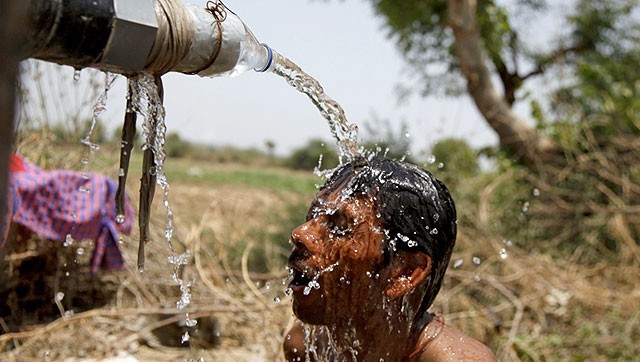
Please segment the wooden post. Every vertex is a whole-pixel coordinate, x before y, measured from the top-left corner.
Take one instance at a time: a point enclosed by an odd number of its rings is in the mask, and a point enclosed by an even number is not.
[[[0,229],[7,220],[8,160],[13,146],[13,139],[16,92],[15,84],[18,73],[18,66],[25,43],[26,15],[26,5],[29,1],[17,0],[2,0],[0,4]],[[3,260],[3,253],[0,249],[0,264]],[[0,231],[0,237],[4,239],[4,233]]]

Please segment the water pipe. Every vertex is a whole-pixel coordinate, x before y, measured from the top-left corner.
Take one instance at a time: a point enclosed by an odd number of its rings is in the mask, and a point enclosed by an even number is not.
[[[171,71],[208,77],[238,74],[251,69],[261,72],[268,71],[272,66],[273,53],[267,45],[259,43],[240,18],[220,1],[208,1],[205,8],[190,4],[184,4],[178,0],[29,0],[24,2],[29,12],[30,30],[24,56],[79,68],[90,67],[126,75],[132,75],[143,71],[160,75]]]

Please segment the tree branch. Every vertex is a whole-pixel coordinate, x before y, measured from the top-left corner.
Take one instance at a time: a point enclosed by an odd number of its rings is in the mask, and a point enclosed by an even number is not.
[[[542,74],[549,65],[553,63],[566,60],[567,56],[571,54],[577,54],[587,49],[584,46],[578,45],[567,47],[561,47],[550,53],[550,54],[539,61],[534,69],[519,78],[524,81],[529,78],[535,76]]]
[[[538,168],[550,153],[556,154],[558,147],[554,142],[540,134],[512,111],[507,101],[498,94],[491,80],[491,74],[485,62],[486,57],[482,47],[476,23],[476,0],[448,0],[449,26],[453,31],[455,39],[455,48],[462,72],[467,81],[467,90],[481,113],[490,126],[495,130],[499,137],[501,146],[524,164],[534,169]]]

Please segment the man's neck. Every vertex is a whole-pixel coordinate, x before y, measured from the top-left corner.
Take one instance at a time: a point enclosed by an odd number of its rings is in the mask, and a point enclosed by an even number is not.
[[[419,336],[411,332],[411,328],[407,328],[408,323],[405,316],[401,315],[397,308],[387,307],[355,317],[337,320],[332,326],[327,328],[334,348],[346,361],[371,361],[378,362],[382,360],[387,361],[402,361],[415,345]]]

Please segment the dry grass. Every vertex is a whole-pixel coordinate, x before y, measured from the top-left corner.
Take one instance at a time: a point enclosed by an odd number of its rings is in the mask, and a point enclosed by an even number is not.
[[[275,303],[275,297],[284,298],[282,282],[284,275],[281,260],[278,270],[272,273],[252,273],[247,261],[259,249],[270,249],[272,253],[284,253],[275,246],[257,245],[251,242],[251,231],[267,225],[266,221],[271,213],[277,212],[298,195],[225,185],[213,188],[202,182],[194,183],[172,184],[170,195],[171,206],[175,210],[176,235],[172,243],[178,253],[188,250],[193,254],[192,263],[179,272],[184,281],[192,278],[197,281],[191,289],[192,299],[188,308],[182,311],[175,307],[180,294],[177,284],[172,280],[172,267],[167,261],[170,251],[163,234],[167,214],[160,201],[154,203],[152,227],[153,241],[148,245],[146,267],[142,274],[135,270],[138,232],[123,238],[122,248],[128,266],[125,271],[108,274],[103,277],[118,285],[112,301],[106,306],[59,319],[46,325],[27,326],[24,331],[0,335],[0,361],[42,361],[44,355],[51,361],[78,358],[105,358],[125,351],[141,360],[177,360],[184,359],[227,360],[228,356],[237,356],[237,360],[275,360],[279,354],[283,332],[291,313],[287,302]],[[164,348],[150,332],[155,327],[159,327],[158,315],[179,316],[175,319],[184,320],[187,311],[190,318],[213,317],[217,320],[220,344],[216,349],[203,349],[197,346],[181,349]],[[45,166],[74,165],[74,160],[49,158]],[[138,190],[138,182],[130,182],[130,190]],[[241,255],[232,255],[231,250],[241,251]],[[155,200],[162,200],[162,195],[158,192]],[[179,341],[182,335],[177,334],[173,337]],[[135,171],[131,178],[136,179]]]
[[[162,324],[159,314],[183,319],[186,313],[175,308],[180,292],[171,277],[171,267],[168,263],[169,249],[163,235],[166,212],[160,202],[156,201],[152,219],[153,242],[147,248],[147,265],[143,274],[134,270],[138,232],[124,238],[123,250],[127,260],[127,271],[103,276],[118,287],[108,306],[87,311],[43,325],[30,326],[19,332],[0,335],[0,361],[64,361],[97,360],[125,353],[144,361],[204,360],[209,361],[281,361],[280,342],[291,315],[290,302],[283,294],[282,247],[257,239],[255,230],[274,228],[270,214],[284,212],[287,205],[310,196],[231,185],[210,186],[205,182],[172,182],[170,198],[176,217],[177,232],[174,242],[177,251],[190,250],[194,256],[193,262],[181,271],[182,280],[196,279],[188,309],[190,318],[213,317],[219,322],[220,344],[213,349],[197,343],[184,349],[163,347],[151,331]],[[445,320],[490,345],[503,361],[620,360],[638,360],[640,332],[640,287],[636,282],[640,268],[635,258],[619,263],[607,261],[585,265],[563,260],[509,243],[493,231],[491,215],[499,213],[486,203],[468,204],[458,202],[461,218],[459,238],[445,284],[433,308],[444,312]],[[272,258],[270,271],[259,273],[252,269],[251,261],[257,252]],[[74,165],[68,156],[50,157],[46,166]],[[489,184],[479,194],[489,198],[500,186]],[[108,161],[96,159],[94,166],[108,170],[115,166]],[[132,180],[129,195],[139,187]],[[138,176],[133,170],[129,177],[134,181]],[[170,337],[180,340],[180,332]],[[474,257],[481,259],[479,265],[473,262]],[[503,247],[507,256],[501,257]]]

